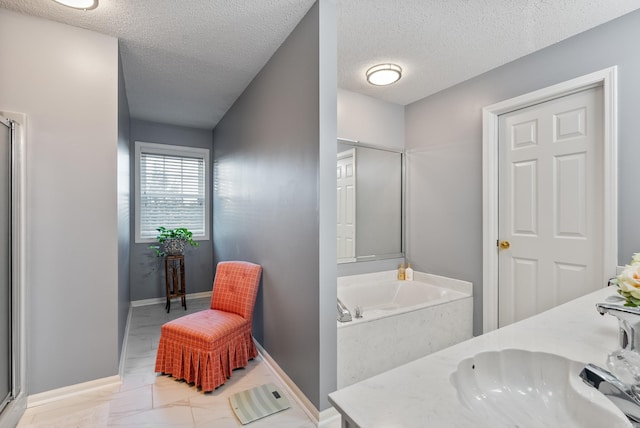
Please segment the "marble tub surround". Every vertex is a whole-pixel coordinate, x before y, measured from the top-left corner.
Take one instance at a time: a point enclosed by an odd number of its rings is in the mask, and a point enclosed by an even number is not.
[[[234,371],[233,376],[226,384],[210,393],[204,394],[196,388],[168,376],[157,376],[154,372],[155,357],[162,324],[183,315],[208,308],[210,304],[210,298],[189,299],[188,310],[174,310],[169,314],[163,309],[164,303],[132,308],[122,384],[83,394],[27,409],[19,423],[18,428],[69,427],[89,428],[110,427],[204,427],[237,428],[242,426],[235,417],[228,401],[229,395],[266,383],[275,383],[286,394],[291,404],[290,409],[252,423],[250,428],[264,428],[277,426],[299,428],[311,428],[316,426],[288,391],[283,383],[266,364],[260,356],[249,362],[246,368]]]
[[[437,275],[414,271],[414,281],[424,282],[440,287],[447,288],[464,293],[471,295],[473,294],[473,285],[471,282]]]
[[[351,322],[337,322],[338,355],[337,360],[337,388],[342,388],[452,345],[468,339],[472,337],[473,312],[472,283],[423,273],[415,272],[413,281],[396,281],[396,271],[386,271],[378,273],[338,278],[338,295],[346,305],[351,299],[349,308],[354,316]],[[354,307],[357,303],[358,296],[368,293],[381,294],[381,291],[394,290],[397,285],[410,287],[421,286],[421,282],[432,285],[427,292],[416,294],[432,295],[432,301],[416,303],[402,299],[407,306],[391,309],[369,309],[365,304],[373,304],[365,298],[361,298],[365,305],[362,318],[356,318]]]
[[[615,294],[615,288],[605,288],[522,321],[463,342],[337,391],[329,395],[329,400],[343,416],[343,426],[372,428],[379,427],[496,427],[496,422],[479,416],[461,404],[457,396],[457,392],[450,379],[461,361],[483,352],[510,349],[518,349],[556,354],[571,360],[595,364],[601,367],[606,367],[607,354],[618,348],[618,326],[616,318],[600,316],[595,308],[596,304]],[[594,393],[594,400],[615,414],[621,415],[620,411],[603,396]],[[631,426],[624,424],[617,426]]]

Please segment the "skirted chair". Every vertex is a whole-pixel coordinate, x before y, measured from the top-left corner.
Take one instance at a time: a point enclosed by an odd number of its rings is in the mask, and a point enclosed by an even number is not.
[[[255,358],[258,354],[251,333],[253,311],[262,270],[261,266],[247,262],[232,261],[219,263],[216,270],[210,309],[184,316],[163,325],[156,358],[155,372],[163,373],[196,385],[206,392],[212,391],[227,381],[234,369],[246,366],[249,360]]]

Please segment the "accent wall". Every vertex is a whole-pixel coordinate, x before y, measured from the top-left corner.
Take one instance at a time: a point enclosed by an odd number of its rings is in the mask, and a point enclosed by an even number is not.
[[[29,395],[93,380],[117,375],[119,354],[118,275],[118,43],[115,38],[81,29],[0,9],[0,91],[0,110],[26,113],[27,214],[26,273],[27,391]]]
[[[640,12],[636,11],[507,64],[407,106],[405,111],[406,129],[406,147],[408,154],[408,252],[417,270],[472,281],[474,285],[474,334],[482,333],[482,256],[482,108],[489,105],[616,65],[618,70],[618,264],[623,265],[629,261],[632,253],[640,251],[640,229],[635,225],[640,205],[638,198],[633,197],[640,175],[637,164],[640,159],[640,146],[637,142],[640,126],[637,116],[640,109],[640,58],[636,44],[640,37]]]
[[[267,352],[295,383],[318,410],[329,408],[327,394],[336,389],[336,224],[335,220],[336,202],[336,31],[335,0],[320,0],[311,9],[245,90],[214,130],[214,253],[216,262],[224,260],[246,260],[263,265],[263,275],[254,317],[254,336]]]

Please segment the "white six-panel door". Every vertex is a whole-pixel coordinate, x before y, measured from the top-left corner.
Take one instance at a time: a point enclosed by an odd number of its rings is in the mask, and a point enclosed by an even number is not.
[[[356,260],[355,250],[356,200],[355,149],[351,149],[338,154],[337,165],[337,254],[338,262],[348,262]]]
[[[597,87],[499,116],[499,239],[498,320],[500,327],[528,317],[602,287],[603,199],[603,169],[601,159],[603,150],[602,109],[603,88]]]

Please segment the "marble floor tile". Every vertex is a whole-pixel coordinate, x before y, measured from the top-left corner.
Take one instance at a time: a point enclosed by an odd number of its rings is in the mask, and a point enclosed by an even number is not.
[[[175,378],[167,376],[162,376],[157,378],[156,382],[152,385],[153,399],[153,408],[163,407],[178,402],[187,401],[192,397],[202,394],[200,390],[194,386],[187,383],[181,380],[176,380]]]
[[[109,417],[109,426],[118,427],[118,426],[131,427],[176,427],[180,428],[185,427],[194,427],[194,423],[191,408],[188,401],[181,401],[169,405],[151,409],[119,417]]]
[[[122,391],[112,396],[110,402],[109,415],[111,419],[117,419],[142,412],[151,410],[153,407],[153,395],[151,385],[144,385],[138,388]]]
[[[17,428],[95,428],[152,427],[191,428],[198,427],[237,428],[242,426],[235,416],[228,401],[229,396],[240,391],[271,382],[286,390],[279,379],[259,356],[250,362],[247,367],[234,370],[230,379],[223,385],[210,393],[205,393],[193,386],[169,376],[161,376],[154,373],[155,359],[162,324],[183,315],[209,308],[210,297],[187,300],[188,311],[183,310],[179,303],[173,304],[169,315],[164,308],[164,303],[133,308],[127,339],[122,384],[83,394],[27,409]],[[250,424],[248,428],[309,428],[317,426],[286,391],[291,408]]]
[[[44,415],[38,418],[34,418],[30,423],[24,424],[21,421],[18,427],[39,428],[62,428],[77,427],[81,428],[98,427],[108,427],[109,403],[101,403],[103,404],[93,405],[89,408],[81,409],[65,409],[64,413]]]
[[[41,405],[27,409],[20,421],[18,425],[19,428],[50,427],[63,427],[74,426],[81,427],[106,426],[108,417],[111,397],[118,392],[118,386],[111,386],[109,387]]]

